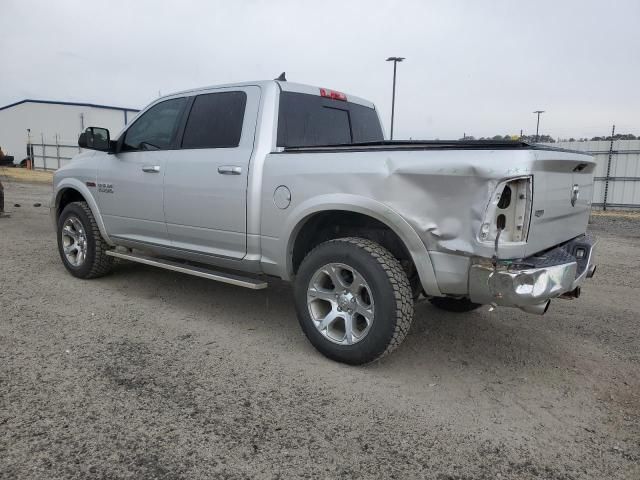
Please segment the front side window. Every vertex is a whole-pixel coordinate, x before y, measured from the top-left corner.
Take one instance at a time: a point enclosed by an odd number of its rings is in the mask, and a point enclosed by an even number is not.
[[[245,92],[239,91],[198,95],[195,99],[187,121],[182,142],[182,149],[213,148],[228,148],[237,147],[240,142],[247,96]]]
[[[123,146],[123,151],[148,150],[158,150],[167,149],[172,147],[182,111],[186,103],[187,99],[183,97],[165,101],[155,105],[147,111],[126,131]]]

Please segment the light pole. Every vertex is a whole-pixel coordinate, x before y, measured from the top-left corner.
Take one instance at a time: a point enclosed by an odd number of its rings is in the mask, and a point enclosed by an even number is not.
[[[536,142],[538,142],[539,138],[539,131],[540,115],[546,111],[539,110],[532,112],[535,114],[537,114],[537,118],[536,137]]]
[[[392,102],[391,123],[390,140],[393,140],[394,118],[395,104],[396,79],[397,62],[401,62],[406,58],[402,57],[390,57],[385,60],[393,62],[393,83]]]

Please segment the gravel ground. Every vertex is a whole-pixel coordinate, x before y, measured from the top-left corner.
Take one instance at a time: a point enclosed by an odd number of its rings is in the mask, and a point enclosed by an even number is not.
[[[640,317],[640,220],[597,217],[590,227],[600,238],[597,276],[583,288],[583,296],[577,301],[555,301],[547,315],[538,317],[507,309],[460,314],[443,313],[424,303],[418,306],[413,327],[401,349],[374,365],[355,368],[329,362],[312,348],[298,328],[288,285],[274,280],[266,291],[256,292],[125,262],[106,278],[85,282],[67,275],[59,259],[48,214],[49,186],[20,183],[5,184],[9,217],[0,220],[0,478],[12,479],[96,478],[169,479],[238,478],[374,478],[493,479],[497,478],[592,479],[640,478]]]
[[[624,212],[610,212],[610,215],[606,215],[600,212],[591,216],[589,227],[590,231],[599,237],[604,236],[615,236],[640,239],[640,213],[636,212],[622,213]]]

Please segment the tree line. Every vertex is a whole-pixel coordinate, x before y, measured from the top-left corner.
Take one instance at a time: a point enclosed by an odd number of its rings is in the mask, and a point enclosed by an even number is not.
[[[556,139],[546,134],[544,135],[539,135],[536,141],[536,135],[503,135],[496,135],[492,137],[481,137],[477,138],[473,136],[466,135],[458,140],[464,141],[483,140],[506,141],[520,141],[529,143],[540,142],[548,143],[567,142],[605,141],[609,141],[612,139],[611,135],[607,136],[583,137],[576,138],[572,137],[568,138],[560,138]],[[628,133],[626,134],[616,134],[613,136],[613,140],[640,140],[640,136]]]

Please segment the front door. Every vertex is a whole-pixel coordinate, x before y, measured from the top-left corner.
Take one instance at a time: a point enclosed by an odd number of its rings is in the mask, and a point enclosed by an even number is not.
[[[252,154],[260,91],[258,87],[216,89],[199,95],[194,98],[185,126],[179,153],[168,158],[165,175],[164,210],[169,238],[173,247],[240,260],[246,253],[246,200],[249,163]]]
[[[164,179],[168,160],[175,151],[176,137],[180,120],[187,101],[184,96],[160,102],[152,106],[137,119],[123,134],[123,138],[118,140],[118,153],[106,156],[98,167],[98,201],[107,231],[111,237],[162,245],[168,245],[169,241],[164,216]]]

